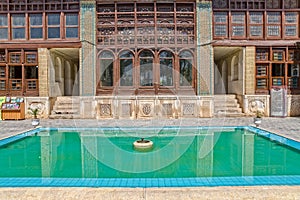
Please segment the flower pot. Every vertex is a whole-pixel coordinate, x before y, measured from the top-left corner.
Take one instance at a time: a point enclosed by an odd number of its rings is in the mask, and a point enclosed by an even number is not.
[[[40,123],[40,119],[32,119],[32,122],[31,122],[34,127],[38,126]]]
[[[262,119],[260,118],[254,118],[254,123],[257,127],[258,126],[262,123]]]

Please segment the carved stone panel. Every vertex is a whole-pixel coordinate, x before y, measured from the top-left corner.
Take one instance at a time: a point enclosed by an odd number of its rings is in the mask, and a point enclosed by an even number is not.
[[[131,103],[122,103],[121,106],[121,116],[124,117],[131,117],[132,115],[132,108]]]
[[[173,110],[172,103],[163,103],[162,106],[162,114],[165,116],[172,116],[173,114]]]
[[[182,110],[183,108],[183,116],[193,116],[195,112],[194,113],[195,109],[195,103],[183,103]]]
[[[142,104],[142,107],[143,115],[149,116],[152,110],[151,105],[150,103],[145,103],[147,104]]]
[[[147,118],[153,117],[154,113],[154,102],[144,101],[138,103],[140,104],[138,105],[139,109],[138,117]]]
[[[99,105],[100,109],[100,116],[103,117],[111,117],[112,115],[112,111],[111,104],[101,104]]]

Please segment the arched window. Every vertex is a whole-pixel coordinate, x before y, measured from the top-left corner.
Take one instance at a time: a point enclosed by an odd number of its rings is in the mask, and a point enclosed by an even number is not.
[[[119,57],[120,61],[120,86],[133,86],[133,54],[129,51],[125,51],[121,52]]]
[[[191,52],[187,51],[182,51],[179,55],[179,61],[180,79],[180,86],[192,86],[192,77],[193,60],[193,56]]]
[[[153,56],[152,52],[148,50],[145,50],[141,52],[139,56],[140,66],[140,86],[153,86]]]
[[[159,54],[160,62],[160,85],[163,86],[173,86],[173,55],[171,52],[167,51],[163,51]]]
[[[103,51],[100,55],[100,87],[105,86],[113,86],[113,74],[114,76],[113,69],[114,56],[111,52],[107,51]]]

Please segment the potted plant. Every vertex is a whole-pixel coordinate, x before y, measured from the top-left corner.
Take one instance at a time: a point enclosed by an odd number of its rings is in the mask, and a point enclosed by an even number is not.
[[[38,113],[39,115],[40,109],[37,105],[37,107],[29,107],[28,111],[29,113],[30,114],[31,114],[33,118],[32,121],[32,125],[35,127],[39,125],[40,121],[41,120],[37,117]]]
[[[255,112],[254,123],[257,127],[261,124],[263,115],[264,115],[264,111],[259,109]]]

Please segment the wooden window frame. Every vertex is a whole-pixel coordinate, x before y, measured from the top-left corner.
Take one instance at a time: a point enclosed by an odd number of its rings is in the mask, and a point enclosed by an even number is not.
[[[248,35],[250,39],[263,39],[264,37],[264,13],[262,12],[256,11],[254,12],[249,12],[248,17],[248,31],[247,35]],[[251,20],[251,14],[255,14],[253,13],[257,14],[261,14],[261,23],[252,23]],[[255,36],[251,35],[251,27],[260,27],[261,29],[261,36]]]
[[[13,13],[15,14],[11,14],[11,34],[10,38],[13,40],[26,40],[27,38],[27,26],[28,28],[27,19],[27,15],[22,13]],[[18,16],[18,14],[21,18],[23,15],[24,21],[24,25],[14,25],[13,20],[14,20],[14,16]],[[24,32],[24,37],[20,38],[15,38],[14,35],[14,29],[18,29],[22,30],[23,28]]]
[[[213,17],[213,35],[214,39],[221,39],[228,38],[229,36],[229,29],[228,31],[229,27],[228,29],[229,25],[228,27],[229,24],[228,19],[229,17],[228,12],[214,12]],[[222,26],[221,25],[226,27],[226,35],[223,36],[219,35],[221,36],[214,34],[216,33],[216,29],[217,25],[218,25]],[[216,14],[221,14],[221,13],[225,14],[223,15],[226,16],[225,22],[216,22]]]
[[[7,14],[1,13],[0,16],[4,16],[5,17],[6,15],[6,25],[4,25],[0,26],[0,29],[6,29],[7,32],[6,37],[6,38],[1,39],[0,37],[0,40],[8,40],[9,36],[9,19],[8,21],[9,18]]]
[[[64,13],[64,23],[65,21],[64,28],[64,32],[65,30],[64,34],[66,39],[70,40],[74,39],[78,39],[80,35],[79,29],[79,25],[80,21],[79,14],[77,13]],[[69,25],[67,23],[67,16],[69,15],[77,15],[77,22],[76,26],[75,24]],[[67,37],[67,29],[70,28],[77,28],[77,37]]]
[[[247,33],[246,22],[246,12],[231,12],[230,15],[230,21],[229,25],[230,29],[230,35],[231,39],[242,39],[246,38]],[[235,32],[234,27],[243,27],[243,35],[239,35],[235,36],[234,34]],[[241,16],[243,16],[243,20],[241,21],[238,20],[241,20]],[[235,21],[236,19],[237,21]],[[235,16],[236,15],[238,16]]]
[[[44,39],[44,31],[45,33],[44,24],[44,17],[43,13],[30,13],[28,16],[29,20],[29,26],[28,28],[29,32],[28,30],[29,34],[29,40],[40,40]],[[32,14],[35,15],[40,14],[42,17],[42,24],[40,25],[32,25],[31,22],[31,16]],[[39,29],[41,28],[42,30],[42,37],[38,38],[32,38],[31,35],[31,29],[36,29],[34,28]]]
[[[265,28],[266,38],[269,39],[281,39],[282,37],[282,23],[281,25],[282,16],[281,12],[266,12],[265,24]],[[269,35],[269,28],[273,26],[276,27],[278,26],[279,28],[278,32],[280,34],[276,36],[274,35]],[[269,20],[269,16],[272,16],[267,14],[279,14],[277,15],[279,18],[279,22],[270,22]]]
[[[282,26],[283,30],[283,33],[284,39],[295,39],[299,38],[299,12],[283,12],[283,28]],[[295,32],[296,32],[294,36],[290,35],[287,35],[286,32],[286,28],[289,26],[295,26]],[[285,15],[289,13],[295,13],[296,17],[295,15],[295,22],[293,23],[289,23],[286,18],[287,18],[287,15]]]
[[[47,18],[46,22],[47,20],[47,30],[46,28],[47,34],[47,39],[50,40],[58,40],[62,38],[63,36],[61,32],[62,32],[62,30],[61,23],[62,25],[61,13],[47,13],[46,18]],[[59,15],[60,24],[59,22],[59,24],[49,25],[49,16],[52,15]],[[51,37],[50,39],[49,34],[49,28],[59,28],[59,37]]]

